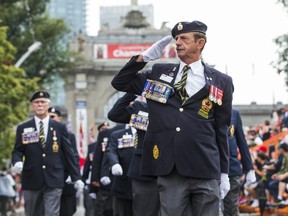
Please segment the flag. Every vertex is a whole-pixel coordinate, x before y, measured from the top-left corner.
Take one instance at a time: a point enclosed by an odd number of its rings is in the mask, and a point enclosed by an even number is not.
[[[80,118],[79,133],[79,147],[78,151],[79,155],[80,169],[84,166],[85,161],[85,157],[83,149],[84,141],[84,136],[82,123],[83,117],[80,112]]]
[[[91,123],[89,130],[89,144],[96,142],[95,141],[94,131],[95,131],[94,123]]]

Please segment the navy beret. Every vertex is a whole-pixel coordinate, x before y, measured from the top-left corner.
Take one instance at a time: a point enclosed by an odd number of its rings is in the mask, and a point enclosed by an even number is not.
[[[105,122],[101,123],[97,128],[98,131],[100,131],[101,128],[105,126],[109,126],[109,123]]]
[[[60,110],[54,107],[49,107],[48,112],[48,113],[52,113],[57,115],[57,116],[61,117],[62,115]]]
[[[31,102],[36,99],[40,98],[44,98],[48,99],[50,98],[50,94],[46,91],[44,90],[40,90],[35,92],[34,92],[30,99],[30,103]]]
[[[205,34],[206,34],[207,26],[203,23],[199,21],[195,20],[196,21],[188,22],[180,22],[176,24],[173,28],[171,32],[173,38],[175,38],[178,34],[190,32],[199,32]]]

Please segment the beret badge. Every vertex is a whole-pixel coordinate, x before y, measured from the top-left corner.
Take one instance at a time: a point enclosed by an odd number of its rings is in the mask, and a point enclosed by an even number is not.
[[[181,31],[183,28],[183,26],[181,22],[180,22],[177,27],[178,31]]]

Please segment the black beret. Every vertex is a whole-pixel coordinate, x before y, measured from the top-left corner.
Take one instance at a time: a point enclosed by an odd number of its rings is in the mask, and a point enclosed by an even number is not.
[[[39,98],[44,98],[48,99],[50,98],[50,94],[46,91],[44,90],[40,90],[35,92],[34,92],[30,99],[30,103],[31,102],[36,99]]]
[[[173,28],[171,32],[173,38],[175,38],[178,34],[190,32],[199,32],[205,34],[206,34],[207,26],[203,23],[199,21],[195,20],[196,21],[188,22],[180,22],[176,24]]]
[[[100,129],[104,126],[109,126],[109,123],[105,122],[101,123],[97,128],[98,131],[100,131]]]
[[[60,110],[54,107],[49,107],[48,112],[48,113],[52,113],[57,115],[57,116],[61,117],[62,115]]]

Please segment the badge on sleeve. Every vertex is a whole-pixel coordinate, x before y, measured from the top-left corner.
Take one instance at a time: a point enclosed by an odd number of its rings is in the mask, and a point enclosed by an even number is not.
[[[230,125],[229,130],[230,134],[229,134],[232,138],[234,135],[235,131],[235,127],[232,123],[232,125]]]
[[[147,79],[143,90],[142,92],[142,96],[143,96],[148,99],[149,99],[162,103],[166,103],[172,90],[172,87],[164,83],[159,82],[154,80],[151,80]]]

